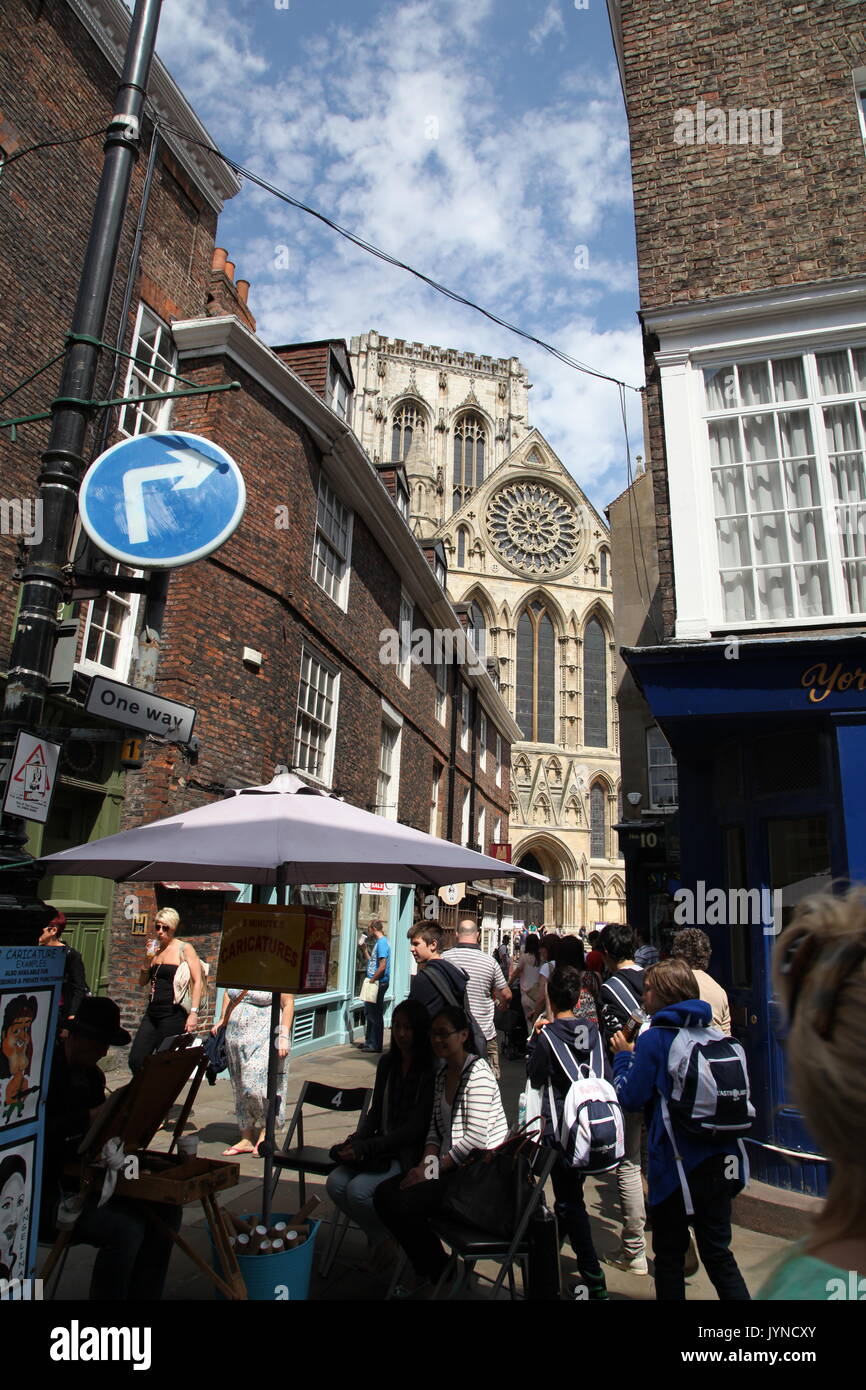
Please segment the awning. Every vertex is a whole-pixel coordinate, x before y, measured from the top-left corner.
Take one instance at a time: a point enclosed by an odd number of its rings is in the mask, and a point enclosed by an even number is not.
[[[161,881],[161,887],[175,891],[191,891],[236,893],[240,892],[240,888],[237,884],[217,881]]]

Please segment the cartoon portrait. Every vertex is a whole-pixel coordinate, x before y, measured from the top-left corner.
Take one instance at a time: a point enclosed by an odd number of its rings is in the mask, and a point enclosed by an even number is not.
[[[30,1217],[32,1166],[34,1145],[32,1140],[29,1145],[0,1153],[0,1279],[6,1280],[25,1277],[27,1258],[27,1241]]]
[[[35,1117],[42,1081],[42,1068],[48,1022],[50,1017],[51,994],[48,990],[0,997],[0,1128]]]

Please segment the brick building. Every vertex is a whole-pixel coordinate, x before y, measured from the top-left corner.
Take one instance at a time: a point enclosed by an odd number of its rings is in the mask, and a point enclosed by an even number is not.
[[[94,673],[141,684],[152,664],[156,608],[125,589],[69,605],[71,669],[60,670],[46,723],[93,732],[65,744],[61,780],[47,825],[33,828],[30,850],[45,853],[203,803],[228,788],[269,781],[276,765],[286,765],[355,803],[464,843],[475,843],[479,816],[497,839],[507,839],[509,747],[517,730],[486,672],[383,661],[383,630],[463,629],[444,593],[438,555],[424,556],[403,515],[399,470],[380,476],[345,423],[353,383],[345,343],[322,342],[269,349],[257,336],[244,282],[215,240],[217,212],[238,185],[216,160],[160,142],[149,187],[141,248],[131,269],[132,239],[147,180],[144,168],[137,169],[108,340],[115,341],[126,284],[132,292],[121,347],[130,355],[113,390],[107,360],[98,394],[155,395],[178,373],[193,385],[240,384],[237,391],[126,405],[95,421],[90,456],[117,439],[168,426],[202,434],[227,449],[242,468],[249,500],[241,526],[219,552],[171,575],[155,674],[156,692],[197,708],[195,739],[187,745],[146,741],[141,770],[123,772],[118,729],[104,729],[83,714],[82,701]],[[100,165],[98,141],[62,146],[63,164],[48,176],[31,155],[11,166],[3,178],[3,270],[15,304],[3,379],[8,388],[58,351],[69,319]],[[4,149],[107,123],[129,16],[118,0],[79,0],[33,7],[22,0],[4,13],[3,55],[30,83],[13,105],[11,72],[0,97]],[[40,893],[65,911],[73,927],[68,939],[86,949],[90,978],[119,1000],[127,1022],[135,1024],[144,1004],[136,981],[145,938],[156,905],[174,905],[204,960],[215,961],[223,905],[247,891],[231,884],[112,885],[99,879],[45,878]],[[295,1044],[316,1047],[349,1037],[357,1014],[357,931],[372,915],[386,917],[395,936],[394,999],[405,993],[410,966],[405,930],[413,919],[414,891],[363,892],[355,885],[315,885],[303,897],[330,905],[334,913],[331,971],[326,993],[298,1005]],[[31,425],[8,450],[7,486],[32,497],[43,433]],[[157,115],[192,130],[197,119],[158,62],[150,86]],[[44,409],[57,382],[49,372],[17,397],[16,414]],[[59,93],[78,93],[66,106],[47,105],[42,85],[46,64]],[[72,211],[59,200],[61,184],[83,190]],[[7,578],[4,592],[9,624],[14,616],[15,589]],[[481,893],[470,905],[489,917],[493,895]],[[14,559],[8,544],[2,560],[9,577]],[[52,176],[56,197],[38,197]],[[494,733],[501,739],[499,763],[491,751]],[[56,255],[56,281],[45,274]]]
[[[863,631],[866,614],[866,239],[862,214],[866,189],[866,39],[860,7],[831,0],[764,10],[739,0],[655,5],[608,1],[630,127],[642,322],[646,356],[648,450],[654,497],[654,535],[662,632],[625,656],[678,765],[683,886],[698,895],[700,883],[729,894],[727,912],[707,912],[704,923],[714,941],[713,969],[730,993],[735,1030],[749,1052],[759,1112],[752,1152],[758,1175],[780,1185],[820,1191],[827,1169],[787,1094],[782,1054],[773,1034],[768,968],[775,935],[802,893],[837,879],[863,881],[866,868],[862,790],[866,761]]]

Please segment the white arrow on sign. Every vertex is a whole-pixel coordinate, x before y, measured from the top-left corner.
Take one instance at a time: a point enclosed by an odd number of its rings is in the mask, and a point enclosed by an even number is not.
[[[210,458],[191,448],[177,448],[169,451],[169,455],[175,462],[131,470],[124,475],[123,486],[129,542],[133,544],[146,543],[150,538],[147,520],[143,488],[145,483],[170,478],[175,480],[172,492],[198,487],[207,480],[218,465]]]

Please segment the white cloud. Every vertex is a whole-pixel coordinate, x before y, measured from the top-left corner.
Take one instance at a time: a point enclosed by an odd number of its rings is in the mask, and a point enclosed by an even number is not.
[[[540,48],[551,34],[564,34],[565,28],[561,11],[557,0],[552,0],[538,24],[530,31],[529,38],[531,47]]]
[[[253,169],[394,255],[599,369],[638,383],[643,371],[635,319],[618,302],[612,327],[600,322],[607,293],[635,292],[633,267],[610,252],[609,225],[627,218],[630,202],[627,134],[616,76],[593,74],[531,109],[510,108],[484,58],[493,0],[400,0],[356,23],[335,25],[290,50],[294,65],[286,67],[257,50],[243,4],[229,9],[224,0],[167,0],[159,49],[217,139]],[[270,343],[355,334],[374,327],[384,334],[504,356],[519,355],[532,372],[531,421],[543,430],[582,483],[601,480],[609,468],[622,465],[610,495],[624,486],[624,448],[616,389],[578,375],[475,313],[436,295],[418,281],[360,252],[304,214],[249,186],[229,207],[219,234],[252,287],[250,302],[262,335]],[[556,4],[549,6],[534,32],[553,33],[563,22]],[[289,246],[289,269],[275,264],[277,246]],[[588,266],[575,266],[576,246],[588,247]]]

